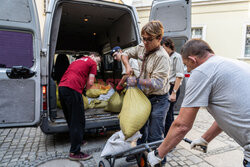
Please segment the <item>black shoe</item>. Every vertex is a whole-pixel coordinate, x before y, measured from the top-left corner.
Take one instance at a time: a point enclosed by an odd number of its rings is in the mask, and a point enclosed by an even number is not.
[[[126,157],[126,161],[129,162],[135,162],[136,161],[136,157],[134,155],[130,155]]]

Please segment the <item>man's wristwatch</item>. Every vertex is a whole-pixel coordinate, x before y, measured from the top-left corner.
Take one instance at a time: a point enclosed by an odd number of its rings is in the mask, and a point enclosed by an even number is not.
[[[173,89],[173,92],[176,93],[177,93],[177,90]]]
[[[154,155],[160,159],[162,159],[159,155],[157,148],[154,152]]]

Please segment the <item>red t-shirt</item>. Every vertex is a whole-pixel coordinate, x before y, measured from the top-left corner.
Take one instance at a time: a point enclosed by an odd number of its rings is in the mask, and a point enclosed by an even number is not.
[[[64,74],[60,82],[59,86],[63,86],[68,87],[82,94],[82,92],[86,84],[89,74],[93,74],[96,75],[97,73],[97,66],[96,62],[89,57],[83,57],[79,59],[78,59],[71,63],[67,70]]]

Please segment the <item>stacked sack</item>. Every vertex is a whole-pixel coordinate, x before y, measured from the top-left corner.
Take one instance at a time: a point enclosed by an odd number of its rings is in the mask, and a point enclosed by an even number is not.
[[[109,112],[119,113],[121,110],[123,102],[124,94],[123,92],[119,94],[118,92],[115,92],[110,98],[107,105],[105,109],[105,111],[111,111]]]

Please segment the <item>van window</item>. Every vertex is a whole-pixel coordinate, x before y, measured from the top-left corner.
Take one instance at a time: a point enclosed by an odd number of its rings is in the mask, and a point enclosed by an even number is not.
[[[6,67],[6,68],[14,66],[19,66],[32,67],[33,65],[33,38],[32,34],[27,32],[23,32],[0,30],[0,67]]]

